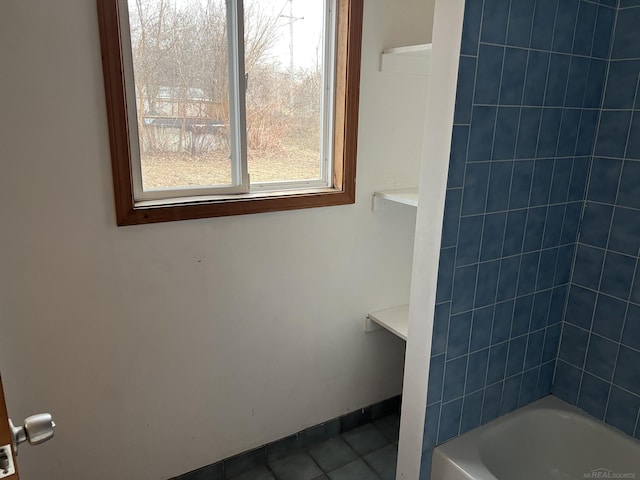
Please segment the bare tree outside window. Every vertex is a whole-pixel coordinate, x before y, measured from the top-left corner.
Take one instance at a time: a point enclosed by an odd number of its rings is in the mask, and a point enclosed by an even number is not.
[[[143,185],[144,190],[199,186],[223,185],[231,183],[231,159],[227,25],[226,0],[128,0]],[[322,73],[323,0],[281,0],[277,2],[264,0],[246,0],[244,6],[246,96],[248,168],[252,183],[309,180],[318,180],[321,175]]]

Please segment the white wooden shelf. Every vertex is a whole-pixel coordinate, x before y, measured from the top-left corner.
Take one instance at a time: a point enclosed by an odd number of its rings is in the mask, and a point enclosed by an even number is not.
[[[365,331],[370,332],[382,327],[388,330],[406,341],[407,340],[408,330],[409,305],[403,305],[398,307],[383,310],[370,313],[367,316],[365,327]]]
[[[389,201],[414,207],[418,207],[418,186],[413,188],[409,188],[389,190],[383,190],[374,192],[374,210],[377,209],[378,203],[381,201]]]
[[[421,44],[409,46],[385,49],[381,56],[380,70],[384,72],[403,73],[421,75],[428,75],[432,44]]]

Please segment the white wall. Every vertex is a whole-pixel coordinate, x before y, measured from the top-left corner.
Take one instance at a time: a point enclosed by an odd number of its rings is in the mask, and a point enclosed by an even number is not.
[[[59,424],[54,441],[36,448],[24,447],[19,454],[23,480],[101,479],[165,479],[400,393],[405,343],[385,332],[362,333],[365,311],[407,302],[416,210],[400,206],[372,212],[370,198],[374,189],[417,184],[423,120],[423,92],[419,77],[407,79],[377,72],[379,53],[385,47],[429,41],[431,26],[429,3],[419,0],[366,0],[365,11],[357,204],[350,206],[120,228],[115,223],[95,0],[2,0],[0,6],[0,362],[10,414],[15,421],[38,411],[51,411]]]

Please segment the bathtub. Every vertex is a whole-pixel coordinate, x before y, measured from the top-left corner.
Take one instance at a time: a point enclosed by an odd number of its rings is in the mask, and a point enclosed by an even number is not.
[[[578,409],[553,396],[548,396],[435,448],[433,452],[431,480],[531,480],[640,479],[640,441],[594,419]]]

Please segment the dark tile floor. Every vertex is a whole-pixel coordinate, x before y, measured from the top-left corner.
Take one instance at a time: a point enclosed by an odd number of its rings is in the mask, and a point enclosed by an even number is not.
[[[398,414],[393,414],[324,441],[309,446],[303,450],[280,459],[271,461],[239,476],[234,476],[232,480],[320,480],[324,479],[337,480],[395,480],[398,435],[400,418]]]

